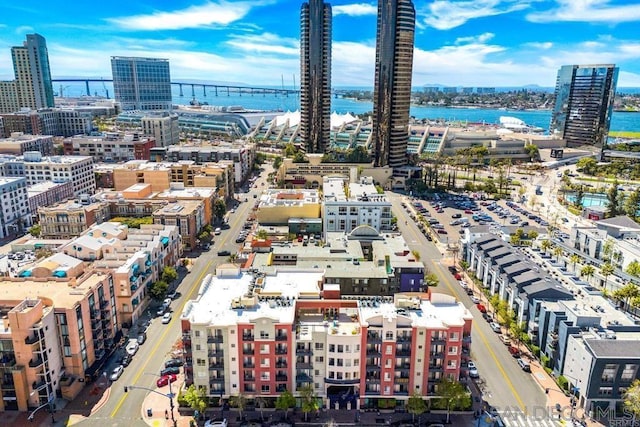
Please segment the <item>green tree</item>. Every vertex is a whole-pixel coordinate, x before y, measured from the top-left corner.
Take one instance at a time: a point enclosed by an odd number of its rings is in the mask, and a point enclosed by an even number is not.
[[[412,250],[411,252],[414,257],[417,260],[415,261],[420,261],[421,256],[419,251],[415,250]]]
[[[274,170],[278,170],[282,164],[282,157],[280,156],[276,156],[273,161],[273,166]]]
[[[301,408],[304,414],[305,418],[305,423],[308,419],[308,414],[311,412],[317,411],[319,408],[317,400],[312,386],[308,385],[301,388],[300,390],[301,404]]]
[[[517,345],[524,341],[524,338],[527,334],[527,327],[526,322],[518,322],[514,321],[510,326],[509,331],[516,342]]]
[[[471,404],[471,396],[464,386],[460,383],[444,377],[438,384],[437,389],[438,394],[444,402],[447,413],[446,424],[450,424],[450,413],[452,409],[459,408],[468,408]]]
[[[580,271],[580,275],[586,277],[589,282],[590,278],[594,276],[595,272],[595,268],[590,265],[586,265],[582,267]]]
[[[638,216],[638,211],[640,207],[640,188],[636,188],[636,189],[628,195],[624,202],[624,206],[623,210],[626,215],[635,220],[637,220]]]
[[[416,415],[419,416],[424,413],[427,409],[427,405],[423,398],[421,394],[415,391],[408,400],[407,403],[407,408],[408,412],[412,414],[412,419],[415,424],[415,419]]]
[[[255,155],[254,162],[255,165],[259,166],[263,165],[266,161],[266,156],[265,154],[261,152],[257,152]]]
[[[635,298],[640,297],[640,289],[635,284],[629,283],[621,288],[614,291],[613,294],[614,298],[618,299],[619,301],[624,302],[625,309],[629,309],[629,302]]]
[[[545,253],[554,245],[548,240],[542,240],[541,244],[540,242],[540,247],[543,251]]]
[[[583,201],[584,197],[584,188],[581,184],[577,189],[575,195],[574,206],[578,208],[582,208]]]
[[[623,400],[624,408],[631,413],[632,413],[633,417],[631,425],[635,425],[636,418],[640,415],[640,380],[636,379],[632,383],[630,387],[626,390],[623,396]]]
[[[151,297],[157,300],[161,300],[165,298],[166,295],[168,290],[168,283],[162,280],[159,280],[152,284],[152,285],[150,289],[149,290]]]
[[[539,159],[539,149],[537,145],[532,144],[528,144],[524,146],[525,153],[526,152],[527,153],[530,159],[530,161],[535,161]]]
[[[264,229],[259,229],[256,234],[256,238],[260,240],[265,240],[268,238],[268,234],[266,230]]]
[[[295,163],[306,163],[307,161],[306,157],[305,157],[304,153],[300,152],[297,152],[293,157],[292,162]]]
[[[556,258],[556,261],[559,261],[560,256],[563,254],[563,250],[561,247],[557,246],[553,249],[553,254]]]
[[[213,208],[213,214],[215,218],[219,220],[223,218],[224,217],[227,210],[225,201],[221,198],[219,198],[215,200]]]
[[[190,408],[197,410],[200,414],[204,413],[207,407],[207,397],[205,393],[204,389],[196,388],[194,385],[190,385],[186,392],[182,395],[182,399],[187,403]]]
[[[570,257],[570,262],[572,263],[573,267],[574,275],[576,271],[576,265],[581,261],[581,257],[580,256],[576,254],[572,254]]]
[[[176,280],[178,276],[177,272],[175,268],[170,266],[165,266],[163,269],[161,279],[163,281],[170,283]]]
[[[28,229],[29,234],[30,234],[35,237],[40,237],[41,233],[41,226],[38,224],[34,224],[33,226]]]
[[[298,151],[294,144],[293,143],[289,143],[285,145],[284,152],[285,157],[292,158]]]
[[[459,264],[463,271],[467,271],[469,267],[469,263],[465,260],[461,260],[459,263]]]
[[[243,413],[246,407],[247,399],[245,395],[241,393],[238,394],[230,397],[230,402],[231,406],[236,407],[238,410],[240,417],[241,420],[245,419],[244,418]]]
[[[637,260],[633,260],[627,265],[626,272],[631,275],[638,277],[640,277],[640,264]]]
[[[264,397],[258,396],[257,395],[254,399],[255,404],[258,406],[260,413],[262,422],[263,420],[264,422],[264,409],[267,405],[267,401]]]
[[[576,169],[588,175],[595,175],[597,168],[597,161],[592,157],[586,157],[578,160],[576,164]]]
[[[608,203],[606,212],[608,217],[614,217],[619,215],[622,212],[621,205],[623,194],[618,190],[619,184],[617,180],[612,184],[607,192],[607,199]]]
[[[211,242],[213,236],[212,236],[210,232],[204,230],[200,232],[197,237],[201,242],[206,242],[204,243]]]
[[[604,278],[604,289],[607,290],[607,284],[608,277],[614,273],[615,271],[615,267],[609,262],[605,262],[600,268],[600,273]]]
[[[144,224],[153,224],[153,217],[150,216],[146,217],[135,218],[131,217],[115,217],[110,220],[110,222],[118,222],[128,226],[128,228],[134,228],[139,229]]]
[[[296,399],[290,391],[286,390],[280,394],[277,398],[275,404],[276,409],[285,411],[285,419],[288,419],[288,414],[290,409],[295,407],[296,403]]]
[[[539,233],[537,231],[533,230],[532,230],[527,233],[529,239],[533,241],[534,240],[539,236]]]
[[[433,287],[438,286],[439,282],[439,278],[438,277],[435,273],[431,272],[430,272],[425,275],[425,284],[430,287],[433,286]]]

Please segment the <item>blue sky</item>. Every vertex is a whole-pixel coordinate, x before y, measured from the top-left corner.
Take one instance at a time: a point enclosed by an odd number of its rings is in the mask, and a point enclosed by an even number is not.
[[[172,79],[199,79],[213,81],[242,82],[255,85],[280,85],[283,77],[287,86],[299,81],[299,20],[300,0],[190,1],[111,0],[107,1],[31,0],[27,3],[0,1],[0,79],[13,79],[9,47],[21,44],[26,33],[36,32],[47,38],[52,76],[89,76],[111,78],[110,55],[161,57],[170,59]],[[636,0],[414,0],[417,14],[414,59],[413,85],[438,84],[457,86],[515,86],[532,84],[553,87],[559,66],[567,64],[616,63],[620,68],[618,87],[640,87],[640,3]],[[377,2],[336,0],[331,3],[333,10],[332,82],[334,86],[373,86]]]

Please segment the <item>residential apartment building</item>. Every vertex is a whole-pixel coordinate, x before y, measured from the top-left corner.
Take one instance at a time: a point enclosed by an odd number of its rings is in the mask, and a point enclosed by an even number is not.
[[[35,110],[18,111],[1,115],[6,124],[4,136],[8,137],[15,132],[21,132],[25,134],[38,135],[50,135],[67,137],[77,135],[84,135],[88,134],[93,130],[93,126],[92,122],[94,115],[91,111],[87,111],[82,108],[79,107],[75,108],[50,108]]]
[[[66,239],[79,236],[91,226],[97,223],[101,223],[110,219],[109,207],[101,202],[92,202],[88,201],[84,203],[74,200],[70,200],[59,204],[51,206],[41,206],[37,208],[38,222],[41,228],[41,237],[44,239]]]
[[[322,216],[323,220],[323,229],[324,233],[337,231],[349,233],[360,225],[369,225],[377,231],[391,230],[391,223],[392,215],[390,202],[384,194],[379,194],[371,178],[361,178],[360,183],[348,183],[348,196],[345,190],[346,182],[341,178],[333,178],[325,177],[323,183],[323,192],[324,200]]]
[[[3,176],[21,176],[26,177],[28,186],[47,181],[58,183],[72,181],[74,189],[74,195],[93,194],[96,188],[95,176],[93,172],[93,158],[85,156],[43,156],[40,152],[30,151],[21,156],[8,156],[0,157]]]
[[[17,131],[16,133],[12,133],[10,137],[0,139],[0,153],[5,154],[9,154],[18,156],[30,151],[38,151],[44,156],[49,156],[54,154],[53,143],[53,137],[49,135],[26,135]]]
[[[318,190],[286,190],[268,189],[260,197],[258,208],[255,214],[258,221],[261,225],[288,225],[290,218],[313,219],[320,218],[321,210],[321,202]]]
[[[181,316],[184,347],[186,351],[186,382],[203,388],[209,396],[227,397],[242,394],[274,400],[285,389],[297,394],[302,387],[310,386],[327,407],[341,409],[377,407],[378,400],[393,398],[402,406],[415,391],[428,398],[436,396],[436,384],[443,378],[458,379],[465,370],[470,352],[471,313],[461,304],[456,303],[452,297],[440,294],[399,294],[394,297],[373,297],[341,299],[339,291],[325,291],[321,299],[323,273],[315,269],[281,269],[269,274],[258,273],[254,275],[241,272],[237,266],[224,265],[203,280],[197,300],[189,301]]]
[[[85,386],[85,378],[93,378],[116,343],[115,338],[119,332],[119,323],[116,315],[113,276],[107,271],[85,271],[81,263],[62,253],[41,260],[32,270],[33,278],[26,274],[19,278],[3,278],[0,283],[3,290],[0,306],[1,317],[0,340],[2,362],[0,366],[3,380],[0,384],[0,411],[23,411],[45,404],[51,396],[73,400]],[[34,295],[47,295],[40,298]]]
[[[34,219],[38,219],[38,208],[51,206],[60,202],[68,200],[74,197],[73,187],[73,183],[70,181],[62,183],[55,183],[46,181],[27,187],[28,204],[31,215]]]
[[[234,174],[233,178],[235,183],[239,184],[245,181],[251,174],[255,160],[256,148],[254,144],[226,143],[221,142],[214,144],[192,145],[186,144],[178,146],[166,147],[158,147],[151,150],[151,161],[160,162],[171,162],[192,161],[196,164],[203,164],[227,161],[232,161],[234,166]]]
[[[0,215],[0,238],[5,238],[23,232],[32,225],[32,220],[29,208],[26,179],[22,177],[0,177],[0,188],[1,200],[0,207],[2,215]]]
[[[607,140],[614,101],[619,70],[614,64],[598,64],[596,65],[566,65],[561,67],[558,72],[555,91],[555,101],[551,119],[550,131],[565,140],[568,147],[595,146],[601,151]]]
[[[373,148],[374,166],[379,167],[388,166],[395,168],[407,165],[407,152],[409,115],[411,91],[415,22],[415,9],[412,0],[380,0],[378,4],[375,73],[373,107]]]
[[[106,132],[99,136],[74,136],[63,140],[63,146],[64,154],[68,156],[92,156],[96,162],[118,163],[133,160],[149,160],[150,151],[155,145],[155,141],[153,138],[143,137],[137,133],[123,134],[112,132]]]
[[[300,30],[300,74],[301,78],[300,95],[300,137],[304,148],[307,153],[324,153],[330,141],[331,91],[331,68],[332,16],[330,4],[321,0],[310,0],[301,5]]]
[[[178,121],[178,114],[167,112],[157,112],[155,113],[150,113],[141,118],[140,122],[143,134],[153,137],[155,139],[157,147],[166,147],[180,144],[180,129]]]
[[[171,225],[175,225],[179,233],[182,237],[182,243],[188,249],[192,250],[196,248],[198,234],[206,224],[204,204],[201,200],[173,200],[161,208],[153,212],[153,220],[154,224]]]
[[[19,109],[19,105],[18,101],[15,81],[0,81],[0,113],[4,113],[16,111]]]
[[[171,83],[169,61],[166,59],[113,56],[111,61],[115,98],[123,111],[138,110],[171,110],[172,106]]]

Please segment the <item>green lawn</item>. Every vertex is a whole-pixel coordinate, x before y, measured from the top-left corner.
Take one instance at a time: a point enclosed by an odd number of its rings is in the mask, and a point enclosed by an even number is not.
[[[610,131],[609,134],[610,137],[619,138],[630,138],[628,139],[636,138],[640,138],[640,132],[636,131]]]

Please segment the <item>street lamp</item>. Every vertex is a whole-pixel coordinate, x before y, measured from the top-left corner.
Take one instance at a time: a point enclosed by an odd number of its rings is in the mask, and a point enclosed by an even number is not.
[[[27,419],[30,421],[33,421],[36,413],[40,410],[48,406],[51,416],[52,426],[55,422],[54,414],[55,408],[55,400],[54,395],[50,393],[49,388],[47,383],[46,387],[47,391],[47,402],[39,406],[30,413]],[[31,393],[30,396],[31,396],[37,392],[37,390]]]
[[[129,389],[140,389],[155,393],[163,396],[169,398],[172,422],[174,427],[177,427],[177,421],[174,414],[174,404],[173,399],[175,395],[172,391],[172,382],[168,380],[169,389],[169,393],[165,394],[152,389],[146,387],[129,385],[124,387],[124,392],[127,393]],[[161,377],[160,375],[151,373],[144,373],[147,375],[152,375],[157,377]]]

